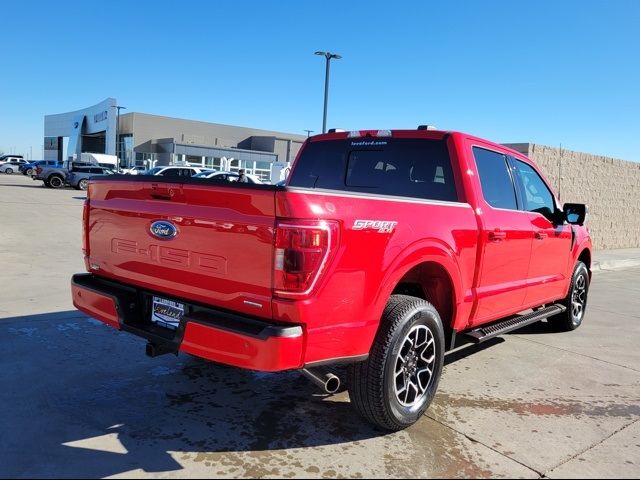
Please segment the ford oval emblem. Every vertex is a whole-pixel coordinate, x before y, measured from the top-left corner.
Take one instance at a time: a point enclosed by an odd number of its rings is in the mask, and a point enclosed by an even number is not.
[[[157,238],[164,240],[169,240],[175,237],[178,233],[177,228],[174,224],[168,221],[156,221],[151,224],[150,229],[151,234]]]

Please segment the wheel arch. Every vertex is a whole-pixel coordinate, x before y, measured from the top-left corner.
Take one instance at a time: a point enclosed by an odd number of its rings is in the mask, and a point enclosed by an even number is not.
[[[581,250],[581,251],[578,256],[578,260],[583,262],[587,267],[587,268],[591,273],[591,267],[592,255],[590,250],[587,246]]]
[[[460,304],[463,298],[463,291],[461,271],[453,252],[443,245],[434,242],[429,245],[424,245],[406,257],[403,253],[397,257],[400,258],[383,283],[376,298],[376,311],[380,318],[389,299],[394,294],[404,294],[418,297],[432,303],[440,315],[448,339],[454,332]]]
[[[424,299],[433,305],[440,315],[447,339],[452,334],[456,309],[455,293],[452,279],[449,273],[442,264],[434,261],[426,261],[416,265],[405,273],[396,285],[390,295],[401,294],[413,296]]]

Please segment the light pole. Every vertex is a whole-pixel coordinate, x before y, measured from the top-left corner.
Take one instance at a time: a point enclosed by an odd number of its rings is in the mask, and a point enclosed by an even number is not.
[[[343,56],[329,52],[320,51],[316,51],[315,54],[317,55],[324,56],[326,60],[325,88],[324,97],[324,103],[323,126],[322,133],[326,133],[327,108],[328,102],[328,88],[329,84],[330,64],[331,59],[341,59]]]
[[[305,129],[304,131],[307,132],[307,138],[309,138],[311,132],[312,133],[315,131],[311,130]]]
[[[127,109],[127,107],[116,105],[112,105],[112,107],[117,109],[116,132],[116,158],[117,156],[116,170],[119,174],[120,166],[120,158],[118,154],[120,144],[119,139],[119,122],[120,110],[123,109]]]

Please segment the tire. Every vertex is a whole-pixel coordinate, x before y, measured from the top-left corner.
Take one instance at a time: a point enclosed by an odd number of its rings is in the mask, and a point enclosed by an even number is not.
[[[49,177],[47,182],[49,187],[56,189],[64,187],[65,183],[63,178],[61,176],[57,175],[51,175],[53,176]]]
[[[444,330],[439,314],[433,305],[419,298],[403,295],[392,295],[384,310],[379,329],[368,359],[363,362],[350,365],[348,371],[348,387],[351,401],[360,414],[370,422],[385,430],[396,431],[406,428],[418,421],[429,406],[436,392],[442,370],[444,359]]]
[[[30,177],[32,175],[33,171],[33,169],[27,169],[24,173],[25,175]]]
[[[584,262],[578,261],[574,269],[568,295],[560,303],[566,307],[565,311],[548,319],[549,322],[555,327],[557,331],[571,331],[576,329],[581,325],[584,318],[587,302],[590,279],[588,270]]]
[[[76,189],[81,190],[87,190],[89,182],[88,179],[81,179],[76,186]]]
[[[13,169],[11,168],[8,168],[4,171],[6,175],[7,173],[8,175],[13,174]]]

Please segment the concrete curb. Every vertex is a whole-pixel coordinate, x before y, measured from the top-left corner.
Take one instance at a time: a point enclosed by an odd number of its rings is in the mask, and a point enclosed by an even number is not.
[[[603,261],[594,260],[592,264],[592,272],[597,273],[595,272],[610,271],[621,270],[640,266],[640,258],[630,258],[626,259],[605,260]]]

